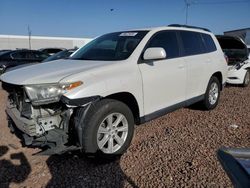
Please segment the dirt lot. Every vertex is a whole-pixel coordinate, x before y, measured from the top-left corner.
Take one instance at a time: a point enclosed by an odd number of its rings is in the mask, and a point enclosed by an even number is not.
[[[232,186],[228,178],[222,169],[216,157],[216,150],[222,146],[243,147],[250,147],[250,87],[246,88],[234,87],[227,87],[223,92],[219,106],[214,110],[209,112],[199,110],[195,108],[187,108],[176,111],[158,119],[137,127],[135,132],[135,136],[131,146],[125,155],[123,155],[120,160],[109,164],[96,163],[77,153],[70,154],[66,154],[62,156],[34,156],[33,154],[39,151],[38,149],[22,148],[19,140],[9,132],[4,111],[5,106],[6,94],[3,90],[0,90],[0,187],[108,187],[198,187],[228,187]]]

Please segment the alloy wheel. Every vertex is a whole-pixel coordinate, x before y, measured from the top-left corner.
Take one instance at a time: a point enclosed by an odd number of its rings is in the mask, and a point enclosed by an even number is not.
[[[120,149],[122,147],[126,140],[128,135],[128,122],[124,115],[120,113],[112,113],[105,117],[101,124],[99,126],[97,133],[97,144],[99,148],[103,153],[110,154],[114,153]]]

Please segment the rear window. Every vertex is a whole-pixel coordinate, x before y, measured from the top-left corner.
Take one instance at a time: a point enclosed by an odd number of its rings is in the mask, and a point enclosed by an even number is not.
[[[180,35],[183,43],[184,53],[185,56],[194,55],[205,53],[206,53],[206,49],[204,45],[203,41],[201,37],[201,34],[197,32],[184,31],[180,31]]]
[[[207,52],[212,52],[217,50],[216,45],[215,45],[213,40],[211,36],[207,34],[202,33],[201,35],[202,35],[203,40],[206,47]]]

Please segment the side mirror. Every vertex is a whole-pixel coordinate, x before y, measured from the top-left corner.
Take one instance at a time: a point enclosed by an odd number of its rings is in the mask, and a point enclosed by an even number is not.
[[[166,52],[163,48],[159,47],[153,47],[151,48],[147,48],[143,55],[143,59],[146,60],[156,60],[165,59],[167,56]]]

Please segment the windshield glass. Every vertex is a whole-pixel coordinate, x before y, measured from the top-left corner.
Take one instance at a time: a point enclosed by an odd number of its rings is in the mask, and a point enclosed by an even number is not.
[[[147,33],[149,31],[128,31],[124,32],[119,32],[107,34],[97,38],[86,45],[76,52],[70,59],[91,60],[102,60],[106,61],[111,60],[115,61],[116,60],[124,60],[128,58],[133,52],[137,46],[143,38]]]

